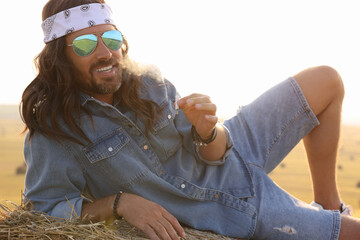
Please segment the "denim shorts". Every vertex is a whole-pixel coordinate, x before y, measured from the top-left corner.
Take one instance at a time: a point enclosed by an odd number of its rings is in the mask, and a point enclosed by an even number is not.
[[[288,239],[311,240],[327,240],[338,239],[341,224],[339,211],[319,210],[288,194],[269,178],[267,174],[275,168],[302,138],[320,123],[309,106],[300,88],[295,79],[291,77],[272,88],[250,104],[239,108],[237,115],[224,123],[228,127],[234,143],[234,147],[244,160],[251,174],[256,196],[246,201],[257,209],[257,220],[253,239],[272,239],[277,240]]]

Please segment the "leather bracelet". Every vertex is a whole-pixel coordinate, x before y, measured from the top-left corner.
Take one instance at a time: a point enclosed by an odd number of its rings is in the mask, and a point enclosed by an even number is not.
[[[200,137],[200,136],[197,132],[194,126],[192,126],[191,130],[194,142],[197,146],[206,146],[210,143],[214,141],[217,135],[217,130],[216,125],[211,135],[208,139],[204,139]]]
[[[119,191],[116,196],[114,201],[113,208],[113,214],[116,220],[117,219],[122,219],[122,217],[118,215],[117,210],[118,203],[121,196],[123,192],[121,191]]]

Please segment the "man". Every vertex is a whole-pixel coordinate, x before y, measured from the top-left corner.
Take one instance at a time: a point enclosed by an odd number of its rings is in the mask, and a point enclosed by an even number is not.
[[[46,45],[35,61],[39,74],[24,92],[22,100],[22,115],[29,132],[25,144],[25,157],[28,167],[25,184],[25,195],[37,209],[53,216],[69,218],[80,217],[85,220],[98,221],[122,217],[131,224],[145,232],[152,239],[178,239],[186,236],[179,222],[201,230],[210,230],[221,234],[235,237],[260,239],[360,239],[360,220],[344,215],[350,212],[340,199],[336,184],[335,170],[341,118],[341,109],[344,92],[341,78],[334,69],[324,66],[304,70],[268,91],[251,104],[242,108],[236,116],[220,124],[216,115],[216,106],[207,95],[194,94],[179,99],[175,87],[155,71],[140,68],[127,57],[128,45],[112,19],[110,7],[101,0],[50,0],[43,9],[43,26]],[[267,176],[303,137],[314,184],[314,207],[294,198],[278,187]]]

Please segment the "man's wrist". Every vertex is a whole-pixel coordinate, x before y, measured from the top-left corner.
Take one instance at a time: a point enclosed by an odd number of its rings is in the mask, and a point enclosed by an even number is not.
[[[191,130],[193,139],[195,144],[195,145],[200,146],[206,146],[215,140],[217,135],[217,130],[216,125],[212,132],[210,136],[208,138],[204,139],[198,134],[194,126],[192,126]]]

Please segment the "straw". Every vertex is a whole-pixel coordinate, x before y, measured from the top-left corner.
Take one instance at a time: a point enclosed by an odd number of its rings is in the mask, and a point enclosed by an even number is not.
[[[119,240],[136,239],[140,240],[144,239],[148,239],[144,233],[128,224],[125,220],[117,220],[110,223],[104,222],[84,224],[79,221],[73,221],[52,217],[46,214],[36,211],[30,210],[22,204],[19,206],[13,203],[9,202],[7,203],[13,206],[11,207],[0,203],[0,239],[23,240],[43,239],[46,240],[81,240],[85,239],[88,240],[96,239]],[[234,239],[208,232],[195,230],[190,228],[184,227],[187,236],[186,240],[195,240],[216,239],[229,240]]]

